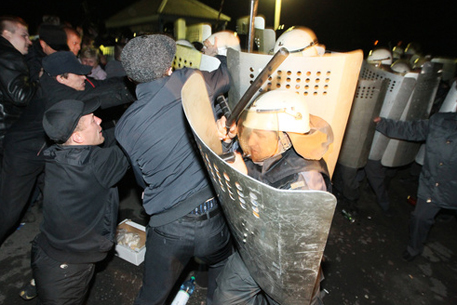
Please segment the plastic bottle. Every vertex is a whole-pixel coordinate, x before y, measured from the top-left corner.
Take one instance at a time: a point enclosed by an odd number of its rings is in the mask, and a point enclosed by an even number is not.
[[[355,221],[355,220],[351,214],[352,213],[347,212],[344,208],[342,211],[343,216],[347,219],[352,223],[356,222]]]
[[[192,276],[189,280],[185,281],[181,286],[176,296],[171,304],[172,305],[183,305],[187,304],[187,302],[190,296],[191,296],[195,289],[195,277]]]

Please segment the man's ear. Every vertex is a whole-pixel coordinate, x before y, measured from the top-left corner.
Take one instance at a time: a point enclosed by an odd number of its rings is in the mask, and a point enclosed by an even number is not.
[[[61,75],[57,75],[56,78],[57,82],[58,82],[65,85],[66,83],[66,78]]]
[[[11,37],[12,32],[11,34],[11,32],[5,29],[1,34],[1,37],[2,35],[5,39],[9,40]]]
[[[42,49],[45,50],[46,46],[47,46],[46,42],[40,39],[39,38],[39,42]]]
[[[81,133],[77,131],[73,133],[70,138],[71,138],[72,142],[76,143],[77,144],[82,144],[84,142],[84,138],[82,134],[83,133]]]

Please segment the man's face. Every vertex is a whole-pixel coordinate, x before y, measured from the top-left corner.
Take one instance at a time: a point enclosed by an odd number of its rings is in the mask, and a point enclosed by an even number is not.
[[[254,162],[260,162],[265,160],[273,156],[277,153],[278,149],[278,133],[274,131],[269,131],[254,129],[249,129],[245,128],[242,132],[242,136],[240,138],[240,143],[244,153]]]
[[[101,119],[97,117],[92,113],[81,117],[78,125],[82,128],[78,131],[84,140],[83,145],[98,145],[102,144],[105,140],[102,133],[102,129],[100,125],[102,121]]]
[[[23,25],[19,23],[15,24],[15,29],[14,33],[11,32],[7,30],[4,31],[2,35],[4,37],[23,55],[27,54],[29,46],[32,44],[29,38],[29,36],[28,29]]]
[[[81,38],[77,35],[73,33],[68,33],[67,36],[67,44],[71,52],[72,52],[77,56],[81,48]]]
[[[68,73],[68,77],[66,78],[62,76],[61,75],[57,76],[57,80],[60,84],[61,83],[78,91],[84,91],[85,89],[85,81],[86,77],[85,75],[81,75],[70,73]]]

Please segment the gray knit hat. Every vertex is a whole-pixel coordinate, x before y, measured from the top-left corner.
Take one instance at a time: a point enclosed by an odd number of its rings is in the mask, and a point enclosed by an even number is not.
[[[168,36],[159,34],[155,34],[153,35],[146,35],[137,37],[129,41],[125,46],[121,54],[121,61],[128,77],[137,82],[142,83],[151,81],[162,77],[167,70],[171,65],[176,52],[176,44],[174,40]]]

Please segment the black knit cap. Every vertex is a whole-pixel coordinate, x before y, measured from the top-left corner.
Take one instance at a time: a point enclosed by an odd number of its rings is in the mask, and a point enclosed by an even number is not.
[[[47,24],[45,23],[40,25],[38,33],[39,35],[39,39],[43,40],[47,44],[56,51],[68,51],[69,49],[67,43],[67,36],[65,30],[61,26],[52,24]]]
[[[53,76],[61,75],[65,73],[71,73],[81,75],[86,75],[90,73],[93,67],[81,64],[74,54],[70,51],[59,51],[47,56],[43,58],[42,63],[44,71]]]
[[[43,126],[48,137],[58,143],[65,143],[70,137],[74,131],[81,117],[94,112],[100,105],[100,101],[97,97],[86,101],[72,100],[63,100],[55,104],[45,111],[43,119]]]
[[[166,71],[170,68],[176,52],[176,42],[171,37],[160,34],[155,34],[153,35],[147,35],[136,37],[128,42],[123,49],[121,56],[121,61],[128,77],[139,83],[148,82],[163,77]]]

